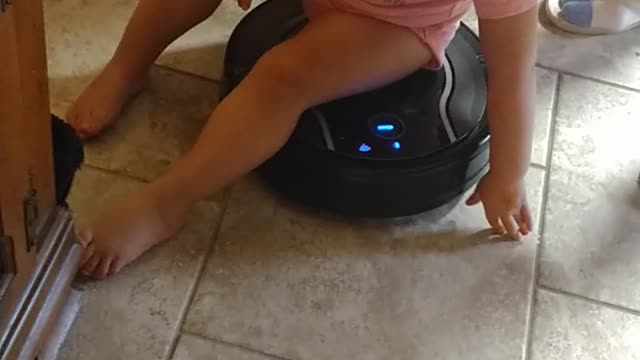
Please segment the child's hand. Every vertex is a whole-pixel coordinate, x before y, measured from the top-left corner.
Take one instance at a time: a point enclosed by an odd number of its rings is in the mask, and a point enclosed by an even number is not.
[[[480,182],[472,196],[467,201],[467,205],[472,206],[482,201],[485,212],[486,218],[496,234],[502,235],[507,234],[514,240],[520,240],[521,235],[527,235],[532,229],[532,218],[530,210],[527,203],[525,187],[523,180],[513,182],[496,176],[489,172]]]
[[[246,11],[247,9],[248,11],[251,6],[252,0],[237,0],[238,6],[242,9]]]

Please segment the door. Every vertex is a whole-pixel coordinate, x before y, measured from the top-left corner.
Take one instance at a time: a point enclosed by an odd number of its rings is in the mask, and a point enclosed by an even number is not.
[[[56,207],[55,198],[52,142],[43,11],[41,0],[0,0],[0,359],[32,359],[43,341],[42,335],[51,325],[49,320],[58,309],[74,272],[78,256],[78,251],[73,240],[70,217],[64,209]]]
[[[8,288],[12,278],[13,268],[9,264],[11,259],[9,249],[9,244],[7,238],[3,232],[2,218],[2,214],[0,210],[0,301],[1,301]]]

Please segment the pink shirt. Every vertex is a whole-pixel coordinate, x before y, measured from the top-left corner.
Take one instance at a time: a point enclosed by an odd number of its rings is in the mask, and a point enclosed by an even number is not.
[[[411,27],[426,27],[458,20],[463,17],[465,12],[474,5],[479,18],[503,18],[521,13],[537,5],[538,0],[330,0],[341,8],[353,9],[360,13],[368,14],[376,18],[382,18],[391,22]]]
[[[434,69],[441,67],[445,58],[445,49],[453,38],[461,20],[469,9],[474,6],[479,18],[486,19],[504,18],[522,13],[538,5],[538,0],[303,0],[307,14],[312,17],[332,8],[340,9],[387,22],[411,29],[430,49],[434,56],[424,67]]]

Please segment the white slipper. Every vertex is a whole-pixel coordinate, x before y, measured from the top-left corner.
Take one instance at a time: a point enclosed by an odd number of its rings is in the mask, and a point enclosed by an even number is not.
[[[589,35],[602,35],[613,34],[623,32],[634,28],[640,26],[640,0],[545,0],[545,10],[547,15],[552,23],[561,29],[573,33]],[[633,1],[638,2],[638,5],[632,4]],[[570,12],[575,10],[575,14]],[[574,21],[570,21],[573,16]]]

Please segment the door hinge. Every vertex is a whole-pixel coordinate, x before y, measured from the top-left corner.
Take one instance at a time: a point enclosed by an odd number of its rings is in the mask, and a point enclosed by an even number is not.
[[[12,0],[0,0],[0,12],[5,12],[12,3]]]
[[[12,243],[12,239],[10,235],[5,234],[1,214],[0,212],[0,300],[3,295],[3,293],[6,289],[6,284],[7,274],[11,272],[8,264],[11,263],[9,258],[8,249]]]
[[[38,246],[37,221],[39,216],[39,212],[37,200],[37,192],[33,185],[33,175],[30,173],[29,180],[29,188],[23,200],[24,223],[27,246],[27,251],[30,252],[32,248]]]
[[[33,185],[33,176],[30,172],[29,177],[29,187],[23,199],[23,223],[25,231],[26,245],[27,252],[30,252],[34,248],[40,249],[39,248],[41,244],[40,227],[40,213],[37,198],[37,192]],[[9,241],[12,241],[12,236],[5,234],[0,218],[0,244],[5,244]]]

